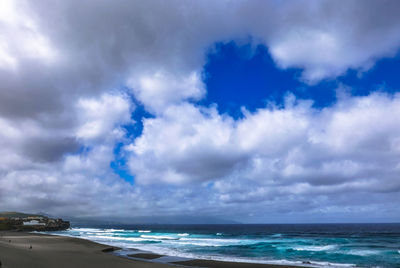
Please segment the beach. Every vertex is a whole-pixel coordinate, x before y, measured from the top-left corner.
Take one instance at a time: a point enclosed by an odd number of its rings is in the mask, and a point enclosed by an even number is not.
[[[297,266],[257,264],[200,260],[190,260],[182,262],[177,262],[169,264],[159,263],[155,261],[159,256],[155,254],[143,254],[136,257],[132,254],[135,259],[131,259],[118,256],[113,253],[109,246],[83,239],[23,232],[0,231],[0,254],[1,268],[23,268],[27,267],[32,268],[58,268],[85,267],[89,268],[112,267],[118,268],[129,267],[155,268],[160,267],[226,267],[240,268],[244,267],[287,268],[293,268]]]

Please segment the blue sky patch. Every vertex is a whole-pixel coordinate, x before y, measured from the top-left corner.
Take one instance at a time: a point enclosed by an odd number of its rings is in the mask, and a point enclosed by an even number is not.
[[[325,79],[312,86],[305,84],[298,79],[301,73],[301,69],[281,69],[277,67],[266,47],[261,44],[254,48],[250,44],[244,45],[239,45],[234,42],[227,43],[217,43],[207,56],[207,62],[204,68],[204,79],[207,89],[207,97],[200,103],[206,105],[217,103],[219,112],[228,114],[236,118],[241,116],[240,108],[244,106],[251,111],[265,107],[266,102],[271,101],[281,106],[286,95],[290,92],[300,99],[311,99],[314,103],[314,108],[322,108],[330,106],[336,102],[336,91],[341,84],[351,88],[349,93],[354,96],[363,96],[377,90],[393,93],[400,89],[400,79],[397,71],[400,64],[399,57],[381,60],[370,70],[361,74],[354,70],[350,70],[344,75],[335,79]]]

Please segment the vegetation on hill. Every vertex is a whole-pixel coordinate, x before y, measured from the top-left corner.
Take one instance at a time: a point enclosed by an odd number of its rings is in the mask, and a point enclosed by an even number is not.
[[[0,230],[8,230],[31,231],[55,231],[68,229],[70,227],[70,223],[61,219],[54,219],[46,216],[34,214],[30,214],[17,212],[0,212]]]
[[[7,221],[1,221],[0,219],[0,231],[3,230],[9,230],[13,229],[13,227],[11,223]]]

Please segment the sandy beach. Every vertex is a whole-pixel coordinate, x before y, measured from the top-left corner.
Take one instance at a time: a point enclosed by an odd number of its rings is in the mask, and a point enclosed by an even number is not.
[[[90,268],[111,267],[141,267],[145,268],[170,267],[232,267],[236,268],[249,267],[284,268],[294,268],[295,266],[270,265],[260,264],[237,263],[203,260],[191,260],[166,264],[154,262],[161,255],[153,254],[141,254],[141,253],[129,255],[137,259],[130,259],[118,256],[107,250],[109,246],[96,243],[86,240],[75,238],[37,234],[18,232],[2,231],[0,234],[0,254],[1,268],[51,268],[55,267],[59,268],[84,267]]]
[[[133,261],[129,259],[119,257],[109,253],[102,252],[102,250],[109,247],[86,240],[73,238],[45,235],[17,232],[0,232],[0,260],[2,264],[1,268],[51,268],[55,267],[59,268],[84,267],[105,267],[114,267],[118,268],[127,267],[146,267],[150,268],[165,267],[171,267],[168,265],[137,261]]]

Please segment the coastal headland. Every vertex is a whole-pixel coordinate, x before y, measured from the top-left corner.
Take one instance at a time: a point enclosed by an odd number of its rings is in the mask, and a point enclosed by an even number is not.
[[[129,255],[133,258],[128,258],[117,256],[109,246],[100,244],[83,239],[34,233],[11,231],[0,231],[0,256],[1,268],[20,268],[24,267],[35,268],[63,268],[78,267],[92,268],[111,267],[115,268],[134,267],[144,268],[171,267],[211,267],[218,268],[223,267],[242,268],[246,267],[253,268],[295,268],[296,266],[240,263],[234,262],[225,262],[205,260],[189,260],[181,262],[165,263],[156,262],[160,256],[154,256],[150,254],[145,255],[141,254],[135,254]]]
[[[29,231],[58,231],[65,230],[70,228],[70,223],[59,218],[55,219],[42,215],[28,214],[16,212],[0,212],[0,230],[6,230]]]

